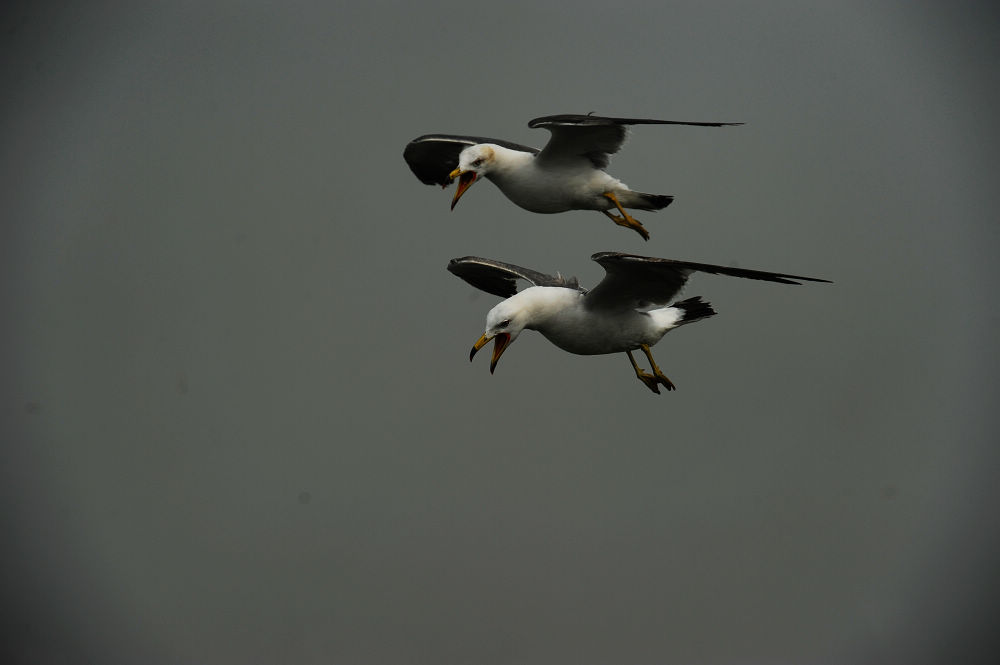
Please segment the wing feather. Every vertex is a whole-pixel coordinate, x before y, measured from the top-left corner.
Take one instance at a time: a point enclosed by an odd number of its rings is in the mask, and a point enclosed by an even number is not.
[[[467,256],[460,258],[452,259],[446,267],[449,271],[473,286],[488,293],[505,298],[513,296],[517,291],[517,280],[522,279],[535,286],[555,286],[567,288],[579,288],[577,279],[550,275],[519,266],[481,257]]]
[[[667,305],[682,289],[691,273],[699,272],[787,284],[799,285],[801,281],[822,282],[829,283],[829,280],[802,276],[701,263],[649,257],[613,252],[601,252],[590,257],[605,269],[606,277],[588,293],[584,301],[587,307],[601,309],[617,309],[634,307],[646,304]]]
[[[552,133],[551,139],[539,154],[539,159],[543,162],[557,162],[583,158],[589,159],[595,168],[606,168],[610,161],[610,155],[615,153],[621,148],[627,135],[628,125],[647,124],[708,126],[714,127],[740,125],[744,123],[697,122],[631,118],[620,118],[573,114],[563,114],[536,118],[527,123],[530,128],[546,128]]]

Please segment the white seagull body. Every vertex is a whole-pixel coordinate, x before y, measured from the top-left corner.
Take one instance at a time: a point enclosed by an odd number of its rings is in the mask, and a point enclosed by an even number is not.
[[[505,349],[526,329],[538,331],[557,347],[574,354],[589,355],[626,352],[637,377],[652,391],[658,393],[660,384],[672,391],[675,387],[656,365],[650,350],[669,330],[715,315],[711,305],[697,297],[671,303],[694,271],[788,284],[798,284],[802,281],[827,282],[823,279],[602,251],[592,256],[606,271],[606,277],[592,290],[581,289],[575,280],[549,275],[503,262],[475,257],[465,257],[451,260],[447,269],[478,289],[506,298],[487,313],[485,332],[471,349],[470,358],[491,340],[495,340],[490,369],[492,373]],[[633,350],[642,350],[649,360],[652,374],[639,368],[632,354]],[[533,285],[517,293],[517,279],[525,280]]]
[[[415,175],[426,184],[449,185],[456,177],[459,181],[451,208],[478,178],[488,178],[515,204],[529,211],[546,214],[578,210],[600,210],[617,224],[631,228],[648,240],[649,234],[625,209],[660,210],[671,203],[673,196],[637,192],[604,171],[612,155],[624,144],[629,124],[667,124],[709,126],[739,125],[743,123],[714,123],[607,117],[567,114],[537,118],[529,122],[529,128],[547,128],[553,136],[542,150],[497,139],[482,137],[439,134],[424,135],[411,141],[404,150],[404,158]],[[615,208],[621,215],[611,214]]]

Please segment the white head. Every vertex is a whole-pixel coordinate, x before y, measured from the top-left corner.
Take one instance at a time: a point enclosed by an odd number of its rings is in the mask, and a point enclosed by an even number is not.
[[[490,367],[491,374],[493,373],[500,357],[507,348],[530,322],[530,309],[525,307],[520,296],[526,292],[519,293],[493,307],[487,315],[485,332],[475,344],[470,353],[470,362],[478,351],[492,339],[495,340]]]
[[[496,156],[493,144],[477,144],[465,148],[459,155],[458,167],[449,174],[450,179],[459,178],[459,182],[451,206],[452,210],[461,197],[477,179],[487,174],[495,162]]]

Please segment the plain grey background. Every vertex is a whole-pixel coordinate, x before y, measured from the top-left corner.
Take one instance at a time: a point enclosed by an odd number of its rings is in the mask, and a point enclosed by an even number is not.
[[[2,441],[0,465],[5,663],[989,663],[998,596],[997,311],[997,14],[986,4],[884,2],[650,3],[23,3],[4,10],[2,45]],[[490,377],[487,358],[466,359],[494,302],[444,271],[449,258],[475,253],[595,283],[603,272],[588,256],[604,249],[827,277],[836,284],[792,287],[698,275],[684,292],[712,301],[720,316],[669,334],[654,351],[679,391],[655,397],[637,382],[624,356],[574,357],[526,332]],[[417,183],[400,157],[407,140],[431,132],[481,134],[541,146],[549,134],[525,126],[536,115],[590,113],[747,124],[738,128],[639,127],[608,170],[636,189],[677,196],[670,209],[637,215],[653,235],[648,243],[592,211],[539,216],[514,207],[490,184],[477,184],[451,213],[449,192]]]

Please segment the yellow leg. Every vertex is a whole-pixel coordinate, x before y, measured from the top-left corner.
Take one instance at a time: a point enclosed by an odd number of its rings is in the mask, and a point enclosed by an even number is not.
[[[651,353],[650,346],[643,344],[640,347],[648,359],[655,378],[666,387],[668,391],[675,390],[676,386],[666,377],[657,365]]]
[[[613,192],[606,192],[602,195],[609,199],[616,207],[621,214],[621,218],[607,211],[602,211],[608,217],[617,224],[634,230],[642,236],[645,240],[649,240],[649,234],[643,226],[639,222],[626,212]]]
[[[633,356],[630,350],[626,351],[626,352],[638,379],[648,388],[656,394],[661,394],[657,383],[659,383],[658,379],[655,375],[647,373],[640,369]]]

